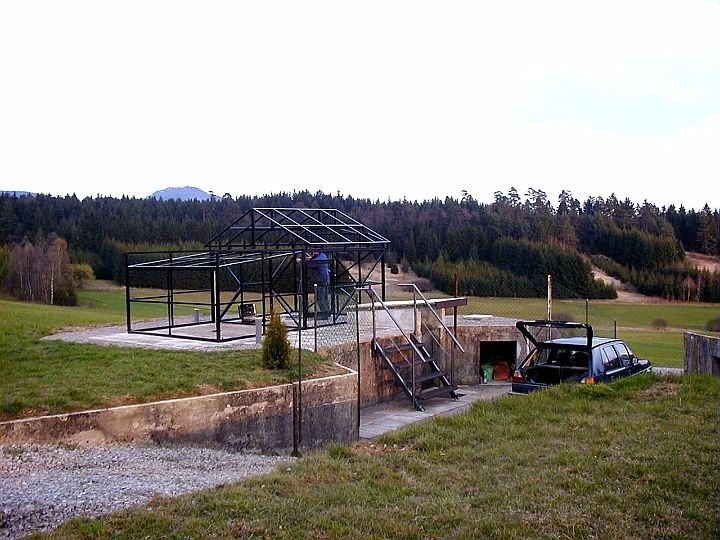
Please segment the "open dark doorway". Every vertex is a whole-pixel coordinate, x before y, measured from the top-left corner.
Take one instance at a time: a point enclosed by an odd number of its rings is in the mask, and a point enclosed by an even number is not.
[[[517,341],[484,341],[480,343],[479,353],[481,369],[486,380],[490,377],[495,380],[504,380],[511,376],[517,360]]]

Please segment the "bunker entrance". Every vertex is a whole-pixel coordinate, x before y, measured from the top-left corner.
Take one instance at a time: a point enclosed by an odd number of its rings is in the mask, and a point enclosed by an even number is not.
[[[511,376],[517,360],[517,341],[484,341],[480,343],[479,352],[480,362],[484,380],[506,380]]]

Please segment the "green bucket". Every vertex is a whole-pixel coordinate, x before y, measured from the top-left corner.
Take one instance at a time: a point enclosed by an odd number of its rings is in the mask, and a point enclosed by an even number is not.
[[[481,367],[483,374],[483,381],[486,383],[492,380],[493,380],[493,373],[494,369],[492,365],[489,365],[485,364],[487,365],[482,365]]]

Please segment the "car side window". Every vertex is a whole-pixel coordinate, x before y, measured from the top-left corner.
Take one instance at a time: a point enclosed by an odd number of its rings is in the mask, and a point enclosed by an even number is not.
[[[575,351],[572,356],[571,363],[572,366],[584,367],[588,367],[588,353],[580,351]]]
[[[550,360],[553,356],[554,351],[546,349],[536,349],[536,353],[534,356],[534,360],[533,364],[538,365],[549,363]]]
[[[632,358],[633,358],[632,354],[624,343],[616,343],[614,346],[617,352],[621,362],[622,366],[626,367],[632,365]]]
[[[618,369],[622,366],[620,359],[616,351],[612,345],[608,345],[601,349],[602,357],[606,372]]]
[[[541,351],[538,349],[534,349],[524,362],[525,367],[530,367],[540,363],[540,355]]]
[[[569,366],[571,362],[570,361],[570,354],[571,354],[569,350],[560,350],[557,354],[555,362],[561,366]]]

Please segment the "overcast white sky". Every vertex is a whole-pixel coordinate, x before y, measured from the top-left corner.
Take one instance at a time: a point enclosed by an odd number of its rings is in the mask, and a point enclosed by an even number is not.
[[[720,208],[720,1],[698,0],[452,1],[228,1],[112,0],[72,1],[0,0],[0,189],[83,196],[146,196],[165,187],[194,186],[219,195],[255,195],[306,190],[377,200],[460,198],[464,190],[481,202],[493,202],[495,192],[543,190],[555,207],[561,189],[580,199],[611,196],[659,205]]]

